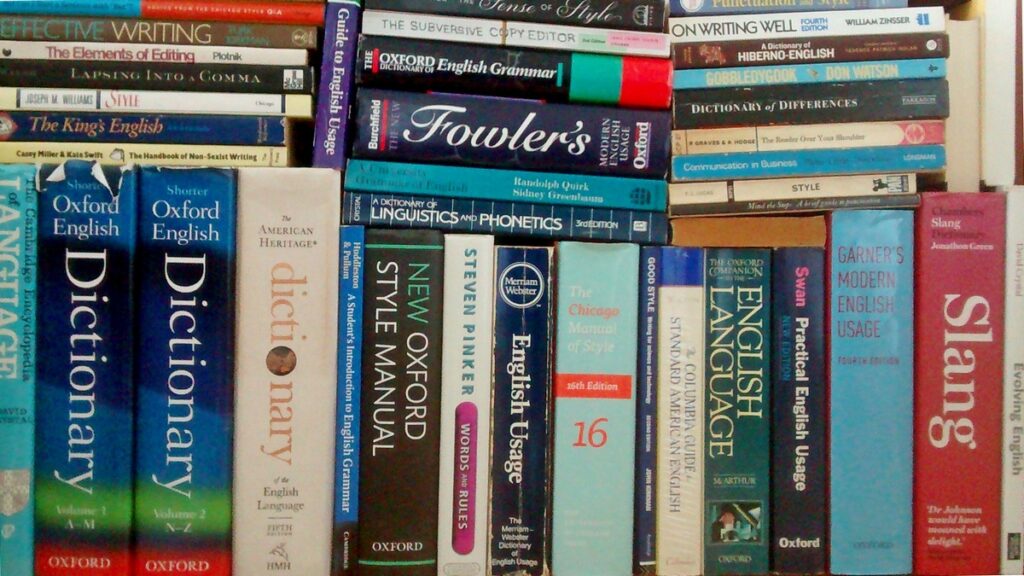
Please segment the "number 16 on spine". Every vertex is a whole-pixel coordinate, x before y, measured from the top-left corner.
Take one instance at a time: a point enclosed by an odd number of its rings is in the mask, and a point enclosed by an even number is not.
[[[554,475],[552,572],[561,576],[619,576],[632,573],[632,551],[633,499],[621,497],[634,489],[636,342],[639,281],[639,249],[636,245],[563,242],[558,246],[558,324],[556,336]]]

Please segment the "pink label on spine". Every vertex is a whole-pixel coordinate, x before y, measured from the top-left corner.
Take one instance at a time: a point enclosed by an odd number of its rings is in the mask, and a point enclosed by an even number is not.
[[[453,538],[452,545],[455,552],[464,555],[472,552],[475,545],[474,536],[475,528],[474,513],[476,506],[475,500],[476,486],[478,422],[478,413],[476,405],[467,401],[456,407],[455,429],[456,453],[454,475],[454,495],[452,532]]]

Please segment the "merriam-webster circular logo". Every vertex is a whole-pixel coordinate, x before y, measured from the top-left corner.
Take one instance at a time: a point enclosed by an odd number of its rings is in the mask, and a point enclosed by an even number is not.
[[[681,6],[685,11],[690,12],[695,12],[699,11],[703,7],[705,0],[679,0]]]
[[[500,296],[505,303],[517,309],[526,309],[536,305],[540,302],[544,295],[545,288],[543,276],[540,270],[532,264],[525,262],[519,262],[506,267],[499,277],[498,287]]]

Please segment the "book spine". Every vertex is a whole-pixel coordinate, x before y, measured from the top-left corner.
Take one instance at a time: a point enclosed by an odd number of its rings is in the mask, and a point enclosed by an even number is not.
[[[9,14],[54,15],[99,16],[133,18],[139,18],[141,14],[141,4],[143,0],[1,0],[0,5],[0,13]]]
[[[870,210],[837,212],[832,215],[830,234],[830,435],[829,467],[830,495],[829,564],[831,572],[845,574],[911,573],[913,408],[914,266],[913,241],[914,212],[910,211]]]
[[[915,350],[914,421],[914,574],[931,575],[954,573],[999,573],[999,527],[1002,451],[1003,322],[1006,224],[1005,196],[1001,194],[934,194],[924,194],[917,224],[916,251]],[[963,274],[963,263],[968,260],[984,274]]]
[[[6,320],[2,338],[4,349],[0,362],[0,442],[5,448],[0,455],[0,488],[5,495],[0,517],[0,574],[32,574],[33,566],[35,492],[33,486],[36,404],[36,346],[38,238],[38,196],[35,189],[36,167],[29,165],[11,165],[0,168],[0,205],[6,216],[0,226],[0,274],[5,280],[0,291],[0,311]]]
[[[185,99],[180,92],[112,90],[26,88],[0,88],[0,107],[6,110],[41,111],[94,111],[155,114],[199,114],[254,115],[282,116],[301,119],[312,118],[312,98],[308,95],[255,94],[233,93],[209,93],[203,92],[189,93]]]
[[[540,99],[550,102],[573,102],[644,108],[666,109],[670,105],[671,63],[663,59],[641,58],[556,51],[522,50],[496,46],[466,46],[460,44],[370,36],[361,36],[356,68],[356,84],[367,87]]]
[[[433,0],[426,2],[415,0],[366,0],[369,9],[432,14],[461,17],[503,19],[512,13],[520,21],[572,26],[656,32],[663,32],[667,21],[667,10],[664,2],[653,0],[629,0],[622,2],[615,0],[597,0],[583,6],[577,6],[569,2],[564,2],[538,5],[528,2],[497,4],[485,1],[466,2],[458,0]]]
[[[669,55],[669,35],[658,33],[602,29],[560,25],[459,17],[435,16],[429,14],[367,10],[364,14],[361,33],[370,36],[380,36],[479,44],[619,55],[647,56],[664,58]]]
[[[45,60],[51,62],[71,61],[76,62],[153,63],[216,64],[293,66],[301,66],[309,63],[307,50],[248,47],[226,47],[138,44],[130,45],[111,43],[35,41],[0,41],[0,48],[5,60]]]
[[[343,170],[346,164],[349,135],[350,105],[354,83],[356,47],[361,11],[359,0],[340,0],[330,2],[327,6],[327,16],[325,26],[325,43],[321,68],[318,104],[315,119],[313,166]]]
[[[525,202],[585,207],[662,211],[665,205],[667,184],[660,180],[575,174],[567,173],[563,174],[455,166],[421,164],[353,159],[349,162],[345,176],[345,190],[357,191],[406,194],[418,196],[438,196],[477,200],[490,200],[510,202]]]
[[[712,3],[699,4],[695,7],[690,6],[694,3],[683,0],[670,0],[670,16],[691,16],[769,13],[875,9],[907,8],[908,0],[802,0],[798,2],[794,0],[776,1],[755,0],[743,6],[719,5]]]
[[[826,546],[827,510],[826,488],[826,411],[827,392],[825,344],[825,267],[824,250],[820,248],[785,248],[774,251],[772,290],[773,297],[772,428],[772,574],[826,574]]]
[[[668,29],[673,43],[768,39],[775,40],[803,37],[823,37],[945,32],[945,15],[942,7],[922,7],[916,8],[861,10],[850,12],[841,10],[810,13],[780,13],[671,18]]]
[[[1003,425],[1002,500],[1000,541],[1001,574],[1021,573],[1024,568],[1024,552],[1022,548],[1022,533],[1024,529],[1024,354],[1020,335],[1024,333],[1024,200],[1021,189],[1013,189],[1007,195],[1005,287],[1005,327],[1003,405],[1002,413]]]
[[[235,454],[233,517],[233,574],[249,576],[329,574],[331,563],[332,506],[334,497],[334,466],[330,465],[335,455],[338,333],[340,175],[335,171],[312,169],[251,169],[238,171],[238,260],[236,393]]]
[[[946,167],[945,147],[941,145],[858,148],[720,154],[702,154],[672,157],[672,181],[738,179],[764,177],[788,177],[889,172],[916,172],[937,171]]]
[[[361,409],[363,317],[363,281],[365,253],[365,230],[358,226],[343,226],[341,230],[339,306],[338,393],[335,463],[334,522],[331,576],[356,576],[356,550],[358,539],[358,517]]]
[[[719,203],[677,205],[670,208],[670,213],[672,217],[721,215],[726,214],[761,214],[819,212],[841,210],[916,208],[920,203],[920,196],[912,193],[868,196],[828,197],[811,197],[791,199],[761,200],[750,200]]]
[[[636,452],[633,537],[633,574],[637,576],[654,576],[656,572],[656,485],[657,403],[658,336],[657,327],[658,307],[657,292],[662,261],[660,247],[650,246],[641,248],[640,259],[640,276],[641,280],[638,313],[637,414]]]
[[[235,22],[289,24],[323,27],[325,14],[323,4],[319,2],[305,2],[255,1],[237,2],[229,0],[138,0],[141,4],[140,17],[147,19],[228,21]]]
[[[759,87],[724,88],[688,91],[678,94],[674,104],[674,128],[681,129],[744,125],[760,125],[865,122],[946,118],[949,113],[948,83],[942,79],[818,84],[812,86],[790,85]]]
[[[662,248],[662,268],[659,274],[658,303],[658,439],[657,524],[658,576],[701,576],[704,568],[704,524],[703,517],[705,458],[703,453],[704,439],[704,373],[705,355],[704,332],[704,252],[701,248]]]
[[[134,539],[134,574],[228,575],[231,571],[231,505],[233,396],[235,215],[235,177],[232,171],[214,169],[170,170],[149,167],[141,169],[139,189],[138,274],[138,338],[140,355],[137,368]]]
[[[133,492],[134,270],[136,227],[136,173],[73,161],[57,166],[44,166],[39,177],[39,303],[37,349],[48,351],[49,359],[38,364],[36,405],[48,407],[36,413],[35,576],[118,576],[130,573]]]
[[[158,144],[108,143],[18,142],[0,142],[0,162],[32,161],[54,163],[69,160],[86,160],[104,165],[127,166],[134,164],[158,164],[166,166],[209,166],[232,167],[255,166],[285,166],[289,164],[288,147],[248,146],[209,146]]]
[[[357,96],[357,116],[353,155],[366,159],[462,164],[531,170],[572,172],[654,178],[663,178],[667,169],[669,131],[667,113],[586,106],[547,104],[543,102],[454,95],[422,94],[362,88]],[[485,139],[472,134],[490,134]]]
[[[674,183],[669,186],[671,210],[690,205],[758,201],[810,199],[819,198],[843,198],[861,196],[896,195],[914,194],[917,190],[917,175],[910,173],[898,174],[881,174],[842,176],[830,176],[761,180],[739,180],[686,183]]]
[[[771,338],[770,319],[771,289],[771,254],[768,250],[745,249],[709,249],[706,256],[705,273],[705,337],[706,341],[704,447],[705,451],[704,546],[704,574],[764,574],[769,572],[770,502],[769,478],[770,468],[770,396]]]
[[[0,131],[7,142],[71,142],[224,145],[243,146],[285,146],[287,130],[285,121],[279,117],[114,114],[92,113],[78,114],[60,113],[0,112]]]
[[[549,499],[551,387],[552,293],[552,248],[497,247],[496,252],[493,420],[491,463],[490,556],[488,574],[492,576],[544,576],[550,573],[548,558],[550,551],[549,527],[550,515]]]
[[[343,216],[346,223],[353,224],[407,228],[430,228],[447,231],[532,236],[561,239],[625,241],[647,244],[664,244],[668,238],[668,223],[664,212],[587,208],[506,202],[482,201],[357,192],[345,192]]]
[[[850,63],[825,63],[795,64],[675,71],[673,77],[673,88],[677,90],[747,86],[798,84],[812,84],[834,82],[895,80],[942,78],[946,77],[946,61],[940,58],[885,61],[869,61]]]
[[[945,144],[945,120],[925,120],[914,122],[872,122],[783,126],[770,126],[677,130],[672,132],[672,154],[677,156],[693,154],[769,152],[792,150],[844,149],[889,146],[940,145]]]
[[[0,39],[12,41],[171,44],[177,45],[315,49],[317,45],[316,27],[301,26],[249,24],[243,25],[225,22],[152,21],[148,20],[107,18],[74,18],[7,14],[0,17]]]
[[[388,575],[431,576],[438,574],[439,460],[440,441],[442,300],[444,253],[442,233],[432,231],[368,230],[366,234],[365,318],[373,320],[364,324],[363,372],[366,379],[362,395],[363,429],[361,435],[360,485],[369,489],[360,491],[358,573],[362,576]]]
[[[926,58],[948,58],[950,54],[949,39],[945,33],[914,33],[874,36],[803,37],[786,40],[711,41],[696,43],[676,44],[672,45],[672,58],[675,69],[732,67],[746,65],[766,65],[911,59]]]
[[[169,91],[286,94],[311,94],[313,90],[313,71],[310,67],[247,66],[243,68],[230,64],[196,64],[133,62],[129,63],[105,61],[83,62],[77,59],[70,62],[46,60],[4,60],[0,65],[0,81],[6,85],[28,86],[45,88],[138,90],[153,91],[165,90]]]
[[[467,576],[485,576],[487,569],[487,539],[491,462],[490,458],[493,342],[494,237],[485,235],[450,235],[445,237],[443,344],[442,354],[441,433],[438,532],[438,573],[457,573]]]
[[[552,573],[597,576],[619,576],[632,573],[632,539],[633,499],[628,496],[634,488],[637,340],[639,289],[639,248],[631,244],[606,245],[565,242],[558,246],[557,321],[555,387]]]

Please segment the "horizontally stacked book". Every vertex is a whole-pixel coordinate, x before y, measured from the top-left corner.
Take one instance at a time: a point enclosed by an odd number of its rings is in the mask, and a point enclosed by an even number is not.
[[[133,0],[120,2],[94,0],[0,1],[0,108],[0,162],[59,162],[73,158],[114,165],[145,164],[172,166],[285,166],[303,164],[309,148],[293,136],[294,120],[312,119],[315,69],[310,66],[310,50],[316,50],[325,8],[322,1],[274,1],[266,2]]]
[[[918,189],[942,184],[941,177],[919,183],[917,175],[941,172],[945,166],[945,119],[949,113],[949,89],[945,78],[948,47],[943,8],[905,8],[906,0],[875,0],[843,4],[847,7],[873,7],[878,9],[768,13],[772,8],[746,15],[743,8],[715,8],[719,3],[681,2],[669,24],[675,68],[670,210],[672,216],[732,213],[803,212],[847,208],[916,207]]]
[[[356,94],[352,156],[346,170],[344,216],[347,223],[395,227],[427,227],[445,230],[547,237],[660,243],[667,241],[666,197],[671,65],[668,59],[665,4],[654,0],[628,3],[604,2],[575,12],[544,5],[519,14],[452,1],[420,2],[376,0],[366,3],[356,61]]]

